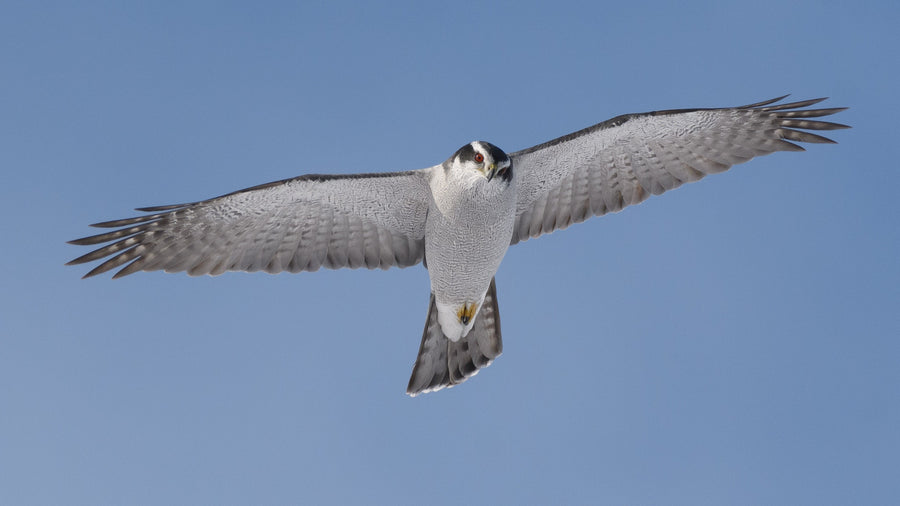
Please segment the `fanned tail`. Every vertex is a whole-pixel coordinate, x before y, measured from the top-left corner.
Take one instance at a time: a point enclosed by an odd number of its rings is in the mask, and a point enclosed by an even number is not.
[[[427,319],[418,355],[406,393],[412,396],[454,386],[477,374],[479,370],[488,366],[502,353],[502,342],[495,282],[493,278],[472,328],[467,335],[456,342],[451,341],[444,335],[438,322],[438,316],[434,294],[431,294]]]

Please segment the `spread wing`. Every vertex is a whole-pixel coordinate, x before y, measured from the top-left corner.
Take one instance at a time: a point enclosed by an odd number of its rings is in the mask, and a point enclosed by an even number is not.
[[[615,212],[686,183],[696,181],[708,174],[723,172],[733,165],[776,151],[803,151],[802,147],[790,142],[833,143],[830,139],[801,130],[827,130],[850,128],[845,125],[809,119],[834,114],[847,108],[802,109],[821,102],[824,98],[771,106],[785,97],[735,108],[670,110],[620,116],[596,125],[510,155],[518,182],[517,215],[512,244],[581,222],[590,217]]]
[[[112,256],[84,276],[90,277],[127,264],[113,276],[119,277],[143,270],[187,271],[189,275],[218,274],[228,270],[280,272],[314,271],[320,268],[362,267],[387,269],[392,266],[405,267],[419,263],[423,259],[425,222],[430,194],[428,180],[431,168],[416,171],[342,176],[308,175],[253,187],[208,200],[186,204],[136,209],[150,213],[139,217],[99,223],[92,226],[117,230],[69,242],[78,245],[107,244],[68,263],[79,264]]]

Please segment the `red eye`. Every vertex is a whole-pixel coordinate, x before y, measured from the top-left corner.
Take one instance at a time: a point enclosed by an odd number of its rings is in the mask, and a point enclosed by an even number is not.
[[[474,160],[478,163],[482,163],[484,160],[484,156],[480,153],[476,153],[474,156]]]

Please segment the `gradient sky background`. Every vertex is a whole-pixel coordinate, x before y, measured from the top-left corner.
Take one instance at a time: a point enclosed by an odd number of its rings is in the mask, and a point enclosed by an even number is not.
[[[0,297],[0,504],[807,504],[895,504],[900,494],[900,228],[898,224],[898,2],[618,2],[543,3],[392,3],[390,7],[294,2],[5,2],[0,13],[0,132],[3,286]],[[121,280],[79,279],[89,268],[62,265],[87,250],[64,242],[93,233],[89,223],[134,215],[132,208],[197,200],[308,172],[342,173],[423,168],[442,161],[467,141],[484,138],[511,152],[625,113],[671,108],[743,105],[787,93],[795,100],[830,95],[827,105],[853,108],[833,118],[855,128],[831,133],[840,143],[766,157],[611,215],[511,248],[497,276],[506,350],[494,365],[460,387],[412,399],[403,394],[422,332],[429,292],[426,270],[326,271],[296,275],[228,274],[216,278],[144,272]]]

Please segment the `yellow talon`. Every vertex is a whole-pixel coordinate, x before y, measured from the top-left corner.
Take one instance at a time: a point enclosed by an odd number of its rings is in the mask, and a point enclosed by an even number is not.
[[[477,311],[478,305],[475,303],[466,303],[458,309],[457,314],[459,320],[463,325],[467,325],[475,315]]]

